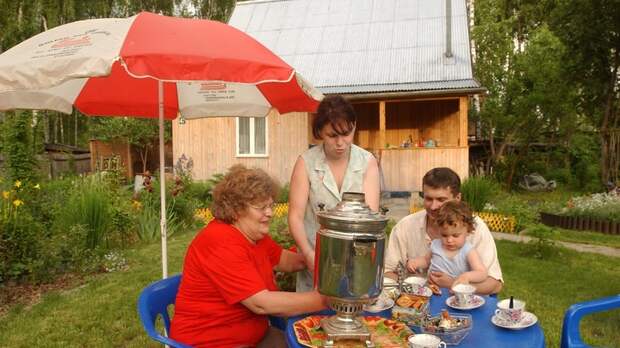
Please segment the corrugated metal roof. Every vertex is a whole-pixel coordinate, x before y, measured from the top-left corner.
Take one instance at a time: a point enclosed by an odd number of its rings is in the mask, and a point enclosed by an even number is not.
[[[309,81],[324,93],[353,93],[458,89],[477,88],[481,87],[473,77],[469,45],[469,38],[465,0],[452,0],[452,48],[453,58],[448,59],[444,56],[446,41],[445,0],[294,0],[266,1],[238,2],[229,24],[251,35],[295,68]]]

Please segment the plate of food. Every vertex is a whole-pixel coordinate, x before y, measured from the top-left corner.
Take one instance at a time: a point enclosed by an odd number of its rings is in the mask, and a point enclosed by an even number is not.
[[[397,321],[376,316],[362,317],[363,322],[371,333],[371,340],[374,344],[376,348],[392,348],[407,347],[408,337],[414,334],[409,327],[403,323]],[[305,347],[318,348],[323,346],[327,336],[320,326],[320,321],[327,316],[313,315],[296,321],[293,325],[294,331],[298,342]],[[343,348],[366,348],[365,342],[352,340],[339,340],[334,342],[334,347]]]
[[[388,297],[386,298],[380,296],[375,303],[365,305],[364,308],[365,311],[373,313],[382,312],[380,311],[386,310],[394,306],[394,300]]]

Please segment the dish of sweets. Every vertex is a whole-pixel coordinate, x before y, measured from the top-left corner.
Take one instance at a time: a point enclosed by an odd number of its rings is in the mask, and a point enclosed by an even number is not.
[[[471,330],[473,325],[472,316],[469,314],[452,314],[445,310],[443,310],[441,314],[431,317],[427,322],[420,326],[422,333],[426,333],[438,336],[443,341],[448,345],[457,345],[468,335]]]
[[[376,348],[398,348],[407,346],[408,339],[413,333],[409,327],[405,324],[394,320],[374,316],[362,317],[362,322],[366,325],[371,334],[371,340],[374,344]],[[321,315],[313,315],[297,321],[293,325],[296,338],[301,345],[312,348],[318,348],[323,346],[326,338],[326,335],[320,326],[320,321],[327,316]],[[338,340],[334,342],[334,347],[343,348],[359,348],[366,347],[365,343],[361,341],[349,340]]]

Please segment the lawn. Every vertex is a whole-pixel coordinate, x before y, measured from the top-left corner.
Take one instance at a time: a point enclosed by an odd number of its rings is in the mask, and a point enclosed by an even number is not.
[[[604,233],[589,231],[582,231],[554,228],[552,233],[548,237],[554,240],[575,243],[605,246],[609,247],[620,248],[620,236],[616,235],[602,234]],[[524,234],[528,234],[527,229]]]
[[[46,294],[39,303],[30,307],[14,306],[5,317],[0,318],[0,342],[6,347],[109,347],[113,346],[134,347],[157,346],[146,337],[137,317],[136,302],[139,293],[143,287],[160,276],[160,247],[157,243],[126,251],[129,269],[125,271],[91,276],[85,285],[66,291],[57,291]],[[527,301],[527,308],[538,316],[545,333],[548,347],[558,347],[563,313],[571,303],[615,294],[620,291],[620,259],[590,254],[583,254],[564,249],[545,260],[539,260],[527,255],[529,251],[522,245],[506,241],[497,241],[498,251],[503,268],[506,284],[500,298],[512,295]],[[600,346],[616,346],[620,339],[620,310],[587,317],[582,328],[586,342]],[[169,244],[170,274],[179,273],[186,247],[193,237],[192,233],[176,234]]]
[[[156,243],[143,247],[126,251],[125,255],[129,265],[129,270],[92,276],[86,284],[71,290],[50,293],[43,297],[41,302],[29,308],[18,306],[12,309],[5,318],[0,318],[0,341],[4,347],[160,347],[146,336],[137,316],[136,306],[137,298],[142,288],[161,277],[161,246]],[[189,243],[193,237],[192,233],[176,234],[169,242],[169,273],[174,274],[180,272],[185,251]]]

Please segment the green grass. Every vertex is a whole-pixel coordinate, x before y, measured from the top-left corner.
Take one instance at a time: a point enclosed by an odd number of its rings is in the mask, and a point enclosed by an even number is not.
[[[142,288],[161,277],[161,246],[157,243],[125,252],[129,266],[127,271],[96,275],[91,277],[84,286],[66,291],[57,291],[46,294],[39,303],[29,308],[22,306],[13,307],[6,316],[0,319],[0,345],[6,347],[160,347],[146,336],[137,315],[136,305],[138,296]],[[175,236],[168,244],[169,266],[169,275],[180,272],[185,251],[194,234],[184,233]]]
[[[609,247],[620,248],[620,235],[611,235],[598,232],[584,231],[570,230],[557,228],[553,228],[553,233],[548,237],[554,240],[575,243],[606,246]],[[524,232],[527,236],[527,231]]]
[[[14,306],[5,317],[0,317],[0,342],[7,347],[158,347],[144,333],[136,313],[136,302],[141,289],[161,276],[160,253],[160,244],[156,243],[125,252],[130,268],[125,271],[91,276],[85,285],[66,291],[55,291],[43,296],[41,302],[30,307]],[[616,294],[620,289],[620,259],[576,252],[565,249],[546,260],[539,260],[523,254],[524,246],[506,241],[498,241],[497,245],[506,283],[500,299],[512,295],[527,301],[527,308],[538,316],[546,336],[548,347],[558,347],[564,311],[573,303]],[[582,330],[587,343],[608,347],[617,345],[620,329],[620,310],[586,317]],[[185,250],[195,233],[176,234],[169,244],[169,274],[180,272]]]
[[[505,241],[497,241],[498,253],[504,275],[505,287],[498,297],[503,298],[511,296],[525,300],[527,309],[537,315],[544,331],[548,347],[558,347],[564,313],[571,304],[620,293],[620,259],[595,254],[583,253],[561,248],[559,253],[543,261],[523,254],[527,249],[521,244]],[[587,343],[595,346],[612,347],[617,346],[620,338],[620,310],[614,310],[586,317],[581,325],[582,335]]]

